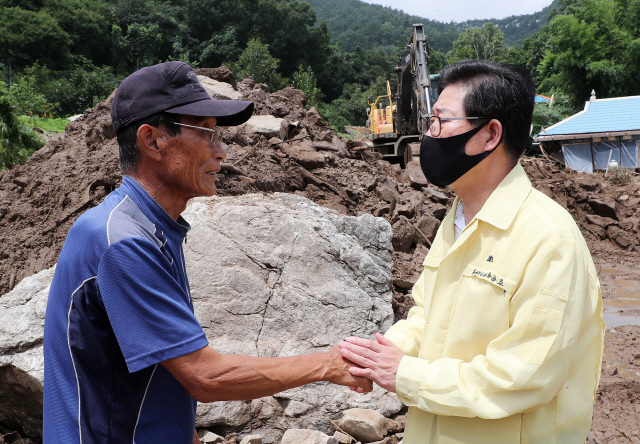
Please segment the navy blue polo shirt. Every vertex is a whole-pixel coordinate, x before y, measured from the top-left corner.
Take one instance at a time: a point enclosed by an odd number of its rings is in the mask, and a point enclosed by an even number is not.
[[[60,255],[49,295],[45,321],[44,344],[44,444],[159,443],[192,444],[196,403],[182,385],[159,363],[166,360],[188,354],[209,345],[205,335],[195,316],[186,273],[182,243],[190,227],[184,219],[173,220],[134,179],[125,175],[122,185],[106,197],[100,205],[84,213],[71,227]]]

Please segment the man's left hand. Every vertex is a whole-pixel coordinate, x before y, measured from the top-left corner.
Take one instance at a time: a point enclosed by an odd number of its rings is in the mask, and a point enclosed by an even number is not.
[[[401,360],[404,355],[401,349],[397,347],[390,341],[377,332],[376,337],[376,341],[355,337],[348,337],[345,341],[341,341],[338,345],[344,358],[362,367],[350,367],[349,371],[352,375],[357,376],[365,377],[373,381],[381,387],[387,390],[395,393],[396,374]]]

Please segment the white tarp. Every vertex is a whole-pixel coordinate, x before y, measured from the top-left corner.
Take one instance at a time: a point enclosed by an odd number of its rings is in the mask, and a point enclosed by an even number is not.
[[[588,142],[586,143],[562,144],[562,150],[565,163],[567,167],[577,171],[591,173],[593,173],[593,164],[591,148],[591,144]]]

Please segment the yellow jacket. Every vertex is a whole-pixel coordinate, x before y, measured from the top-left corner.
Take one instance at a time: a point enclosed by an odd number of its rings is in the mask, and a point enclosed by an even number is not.
[[[453,222],[457,200],[441,226],[424,263],[424,271],[414,287],[412,294],[417,306],[411,309],[406,320],[399,321],[385,335],[406,353],[398,369],[396,388],[398,398],[409,407],[403,444],[584,443],[590,429],[595,393],[599,379],[605,327],[598,277],[587,246],[576,224],[566,210],[533,187],[519,163],[499,185],[454,244]]]

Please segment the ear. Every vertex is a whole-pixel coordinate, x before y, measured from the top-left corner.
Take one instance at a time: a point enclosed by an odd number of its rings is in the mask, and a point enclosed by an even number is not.
[[[140,155],[155,161],[161,161],[162,157],[161,151],[158,145],[159,140],[161,136],[160,130],[147,124],[142,124],[137,131],[137,138]]]
[[[488,133],[488,138],[485,142],[484,151],[490,151],[496,149],[500,143],[503,133],[503,129],[502,125],[500,121],[496,119],[492,119],[486,124],[485,128]]]

